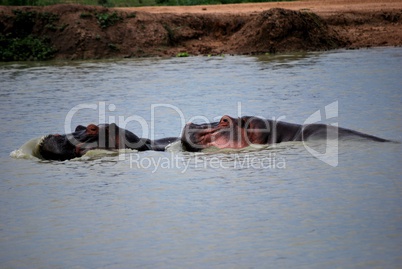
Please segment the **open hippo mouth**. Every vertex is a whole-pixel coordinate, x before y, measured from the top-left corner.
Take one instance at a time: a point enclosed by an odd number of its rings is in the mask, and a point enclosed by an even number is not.
[[[245,118],[231,118],[230,116],[224,115],[219,122],[199,124],[189,123],[184,127],[181,139],[183,149],[192,152],[196,152],[209,147],[215,147],[221,149],[227,148],[238,149],[246,147],[253,142],[249,141],[245,126],[247,122]]]
[[[216,132],[219,124],[217,121],[212,123],[196,124],[192,123],[188,123],[184,128],[182,134],[181,140],[183,148],[188,151],[194,152],[199,151],[207,147],[208,143],[209,144],[214,132]]]

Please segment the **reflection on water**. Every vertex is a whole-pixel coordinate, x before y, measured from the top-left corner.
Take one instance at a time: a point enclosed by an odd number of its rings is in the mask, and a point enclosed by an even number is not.
[[[263,63],[262,69],[274,69],[272,70],[281,69],[292,69],[296,65],[300,64],[301,60],[303,66],[306,67],[308,61],[310,66],[314,64],[316,58],[319,59],[319,53],[296,52],[298,53],[278,54],[270,54],[260,55],[256,58]]]
[[[398,268],[401,263],[402,217],[401,144],[363,141],[343,141],[339,142],[338,165],[334,167],[326,164],[308,152],[302,143],[296,142],[240,151],[222,150],[197,153],[181,152],[179,144],[173,144],[167,152],[147,152],[125,151],[115,152],[93,151],[81,158],[63,162],[41,161],[35,158],[22,159],[10,158],[10,152],[27,157],[26,150],[32,148],[32,139],[51,133],[64,133],[67,113],[81,104],[92,105],[73,114],[71,121],[72,128],[79,124],[126,121],[126,128],[143,137],[180,136],[182,121],[213,121],[223,115],[253,115],[301,124],[315,112],[336,101],[339,105],[338,116],[325,122],[402,142],[401,77],[402,50],[398,48],[251,57],[192,57],[184,59],[152,59],[108,61],[25,63],[0,64],[0,104],[3,110],[0,133],[1,144],[0,211],[0,268],[178,268],[243,268],[247,267],[264,268],[268,264],[276,268]],[[17,151],[28,140],[30,144]],[[324,153],[326,148],[313,148]]]

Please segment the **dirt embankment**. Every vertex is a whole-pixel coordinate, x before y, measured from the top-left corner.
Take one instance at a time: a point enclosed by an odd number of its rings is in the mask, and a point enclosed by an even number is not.
[[[132,8],[110,9],[97,7],[74,5],[59,5],[44,7],[0,7],[0,33],[5,37],[13,38],[19,35],[30,35],[46,38],[56,50],[55,57],[59,59],[81,59],[121,57],[170,56],[185,52],[191,55],[208,54],[250,54],[271,52],[328,50],[343,47],[352,48],[376,46],[402,46],[402,2],[395,0],[387,1],[396,5],[389,7],[385,5],[369,9],[348,8],[325,5],[319,10],[313,9],[318,2],[326,3],[331,1],[320,1],[296,2],[299,6],[292,4],[251,4],[256,10],[251,10],[249,5],[210,6],[185,8],[181,7],[171,8]],[[337,3],[343,0],[331,0]],[[224,9],[218,13],[219,8]]]

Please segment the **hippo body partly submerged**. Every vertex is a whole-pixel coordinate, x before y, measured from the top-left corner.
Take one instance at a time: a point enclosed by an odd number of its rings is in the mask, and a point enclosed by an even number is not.
[[[200,124],[189,123],[184,127],[181,139],[183,148],[188,151],[199,151],[208,147],[240,149],[255,144],[272,144],[290,141],[303,141],[315,139],[325,139],[349,137],[364,139],[380,142],[390,142],[389,140],[347,129],[330,125],[320,124],[316,124],[302,125],[264,119],[249,116],[245,116],[240,118],[233,118],[229,116],[223,116],[219,122]]]
[[[109,150],[122,149],[132,149],[140,151],[152,150],[159,151],[164,151],[167,145],[176,141],[180,138],[172,137],[164,138],[156,140],[152,140],[144,138],[140,138],[133,133],[117,126],[117,125],[113,123],[111,124],[103,124],[97,125],[91,124],[86,127],[80,125],[76,127],[75,132],[63,135],[49,135],[43,138],[39,146],[39,154],[43,159],[52,160],[59,160],[61,161],[83,156],[88,151],[92,149],[105,149]]]
[[[349,137],[380,142],[392,142],[385,139],[344,128],[322,124],[316,124],[302,125],[275,121],[248,116],[233,118],[229,116],[223,116],[219,122],[200,124],[189,123],[184,127],[181,138],[170,137],[154,140],[139,137],[133,133],[114,124],[101,124],[97,125],[91,124],[86,127],[80,125],[76,127],[75,132],[63,135],[49,135],[43,138],[39,146],[39,153],[41,158],[49,160],[67,160],[82,156],[91,149],[105,149],[109,150],[124,149],[132,149],[140,151],[152,150],[159,151],[164,151],[169,144],[180,140],[184,150],[195,152],[209,147],[241,149],[254,144],[273,144],[290,141],[304,141],[316,139],[332,139]]]

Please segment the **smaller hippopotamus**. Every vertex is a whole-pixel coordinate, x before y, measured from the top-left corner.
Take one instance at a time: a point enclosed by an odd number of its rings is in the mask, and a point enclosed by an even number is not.
[[[272,144],[290,141],[304,141],[312,139],[319,139],[351,137],[366,139],[379,142],[392,142],[385,139],[370,135],[347,129],[323,124],[316,124],[302,125],[283,122],[264,119],[250,116],[246,116],[239,118],[234,118],[224,115],[219,122],[200,124],[188,123],[183,130],[181,140],[184,150],[195,152],[210,147],[214,147],[222,149],[227,148],[240,149],[255,144]]]
[[[86,127],[81,125],[77,126],[74,132],[70,134],[61,135],[57,134],[53,135],[49,135],[43,138],[39,145],[39,153],[42,159],[63,161],[83,156],[87,151],[94,149],[104,149],[108,150],[123,149],[134,149],[140,151],[152,150],[159,151],[164,151],[167,145],[180,139],[175,137],[170,137],[156,140],[152,140],[144,138],[140,138],[131,132],[120,127],[113,123],[111,124],[101,124],[97,125],[91,124]]]

